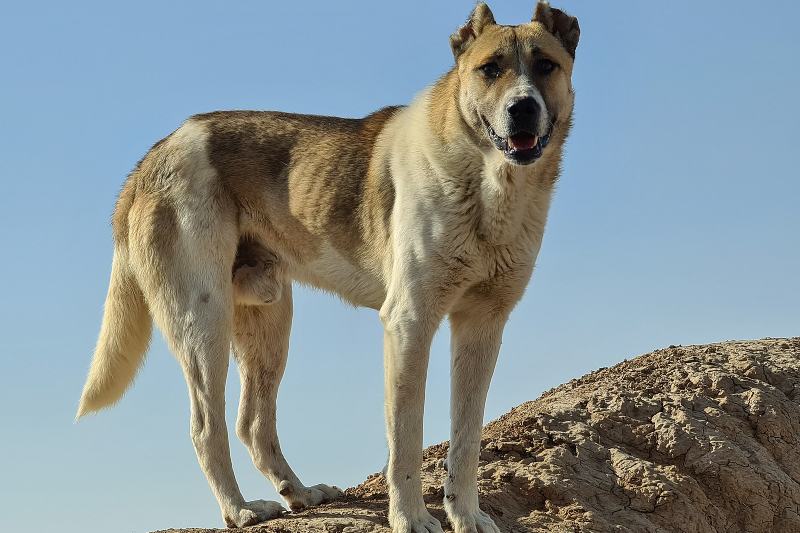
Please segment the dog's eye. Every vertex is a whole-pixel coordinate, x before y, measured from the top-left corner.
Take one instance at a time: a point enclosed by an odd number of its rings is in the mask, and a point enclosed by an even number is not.
[[[554,62],[548,59],[539,59],[534,62],[534,69],[537,74],[543,75],[547,75],[551,73],[557,66]]]
[[[478,68],[486,77],[490,79],[494,79],[498,77],[501,73],[501,69],[499,65],[495,62],[490,62]]]

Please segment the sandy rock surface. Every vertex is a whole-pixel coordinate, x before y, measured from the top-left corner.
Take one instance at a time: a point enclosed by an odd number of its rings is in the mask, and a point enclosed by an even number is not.
[[[536,400],[519,406],[484,428],[479,481],[482,508],[492,516],[503,532],[800,532],[800,337],[667,348],[597,371],[550,390]],[[386,519],[387,503],[385,479],[375,474],[358,486],[347,490],[348,499],[237,531],[255,533],[312,532],[390,532]],[[430,511],[445,524],[441,501],[447,443],[426,449],[422,477]],[[204,533],[220,530],[195,529],[166,531]]]

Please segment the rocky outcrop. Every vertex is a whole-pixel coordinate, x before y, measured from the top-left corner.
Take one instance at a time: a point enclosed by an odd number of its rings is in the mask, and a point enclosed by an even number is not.
[[[514,532],[800,532],[800,337],[667,348],[592,373],[548,391],[538,399],[519,406],[484,428],[479,478],[482,508],[492,516],[502,531]],[[347,499],[246,529],[250,532],[389,532],[386,518],[387,496],[384,478],[376,474],[347,492]],[[445,524],[441,501],[447,443],[426,449],[422,478],[429,508]]]

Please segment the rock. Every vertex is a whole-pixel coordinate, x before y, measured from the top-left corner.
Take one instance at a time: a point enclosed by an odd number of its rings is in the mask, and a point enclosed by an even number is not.
[[[799,532],[800,527],[800,338],[722,343],[704,346],[672,346],[592,373],[549,391],[536,400],[519,406],[485,427],[478,478],[482,508],[507,532]],[[345,500],[281,518],[243,531],[251,533],[316,532],[389,532],[387,521],[387,489],[382,475],[372,475],[363,484],[347,490]],[[445,524],[441,500],[447,442],[427,448],[422,471],[426,498],[430,511]],[[166,530],[205,533],[218,530]]]

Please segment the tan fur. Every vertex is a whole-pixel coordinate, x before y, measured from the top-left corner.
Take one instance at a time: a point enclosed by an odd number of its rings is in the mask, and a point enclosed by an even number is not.
[[[114,216],[115,256],[103,325],[79,410],[79,416],[116,402],[132,380],[147,348],[151,318],[159,326],[183,369],[190,390],[191,414],[190,433],[200,462],[228,526],[249,525],[281,513],[279,503],[243,500],[230,463],[224,408],[224,387],[231,344],[243,384],[236,431],[256,464],[294,511],[340,496],[340,490],[326,485],[305,486],[288,465],[278,443],[275,418],[276,395],[286,361],[292,314],[292,280],[332,292],[351,303],[379,310],[384,336],[390,522],[395,532],[441,532],[440,524],[425,510],[420,483],[422,415],[430,341],[442,320],[449,315],[452,326],[452,423],[444,506],[456,532],[498,533],[492,519],[479,508],[475,480],[483,407],[507,317],[525,290],[540,247],[550,201],[573,113],[572,66],[579,33],[577,20],[540,3],[530,24],[499,27],[486,4],[479,4],[463,27],[450,37],[456,65],[407,108],[387,108],[361,119],[246,111],[197,114],[152,148],[130,176],[121,193]],[[521,98],[536,102],[538,113],[522,133],[537,142],[549,140],[535,160],[523,164],[501,149],[516,134],[508,109]],[[544,59],[556,65],[551,73],[535,69]],[[499,70],[490,80],[483,67],[491,61]]]
[[[119,249],[115,252],[112,266],[111,279],[106,301],[101,331],[88,377],[81,398],[77,416],[80,417],[87,413],[109,406],[117,402],[131,383],[142,364],[151,337],[152,323],[143,295],[128,265],[125,251]]]

